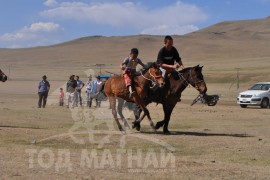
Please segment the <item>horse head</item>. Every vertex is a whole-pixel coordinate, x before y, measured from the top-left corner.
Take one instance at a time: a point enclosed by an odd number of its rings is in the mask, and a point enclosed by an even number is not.
[[[159,87],[163,87],[165,84],[164,78],[162,76],[162,71],[160,69],[160,65],[155,62],[154,62],[150,64],[148,72],[149,73],[149,77],[147,78],[151,79],[152,83],[153,81],[153,85],[154,87],[157,83],[159,86]]]
[[[5,73],[1,71],[1,68],[0,71],[0,81],[5,82],[7,80],[7,76],[4,74]]]
[[[189,69],[189,75],[188,82],[202,94],[205,94],[207,90],[207,87],[205,82],[204,79],[202,72],[202,70],[203,66],[200,67],[198,64],[197,66],[195,66]]]

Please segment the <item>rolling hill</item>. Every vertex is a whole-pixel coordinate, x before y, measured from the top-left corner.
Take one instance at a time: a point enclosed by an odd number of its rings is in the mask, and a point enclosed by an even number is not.
[[[260,19],[222,22],[195,32],[182,36],[173,36],[175,45],[179,51],[184,62],[185,66],[192,66],[198,64],[202,64],[209,73],[221,72],[221,70],[228,71],[228,73],[234,72],[236,67],[241,67],[244,71],[251,72],[250,77],[255,75],[260,76],[257,72],[254,74],[250,71],[255,69],[259,72],[268,72],[270,64],[270,17]],[[163,36],[139,35],[133,36],[120,36],[108,37],[98,36],[84,37],[60,44],[44,47],[40,47],[17,49],[0,49],[0,64],[12,64],[19,74],[15,77],[25,76],[24,72],[19,73],[19,70],[24,70],[34,76],[40,73],[53,72],[53,76],[57,76],[57,71],[67,72],[85,69],[96,63],[105,63],[109,69],[114,69],[118,67],[123,58],[127,56],[131,47],[137,47],[140,51],[139,57],[145,61],[155,61],[158,51],[163,45]],[[34,69],[40,70],[37,73]]]

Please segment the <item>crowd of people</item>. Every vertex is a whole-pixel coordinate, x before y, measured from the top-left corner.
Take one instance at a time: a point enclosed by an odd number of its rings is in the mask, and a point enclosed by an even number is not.
[[[59,95],[58,93],[59,101],[59,106],[64,106],[64,103],[65,104],[67,108],[72,108],[80,106],[81,108],[83,105],[83,100],[82,96],[84,86],[85,87],[86,99],[86,107],[90,108],[91,106],[92,108],[92,104],[93,98],[96,102],[96,107],[100,107],[101,105],[101,100],[99,94],[103,93],[103,89],[104,83],[98,75],[96,78],[96,80],[92,80],[92,75],[89,75],[88,78],[87,82],[85,84],[82,80],[81,81],[79,76],[71,75],[68,80],[66,84],[66,91],[62,88],[59,89]],[[45,108],[49,91],[50,89],[50,84],[48,80],[46,75],[44,75],[39,83],[38,90],[39,97],[38,104],[38,108],[42,108],[41,107]]]
[[[67,107],[73,108],[79,105],[82,107],[82,90],[85,85],[85,92],[87,96],[86,101],[86,107],[92,107],[92,100],[95,99],[96,101],[96,107],[100,107],[101,103],[99,96],[100,92],[102,92],[104,87],[104,82],[102,82],[100,76],[96,76],[96,80],[93,81],[91,75],[89,75],[86,84],[81,80],[80,80],[79,76],[71,75],[66,85],[66,98],[65,102]],[[160,70],[162,71],[162,75],[165,79],[169,73],[175,69],[184,68],[181,58],[177,50],[173,45],[173,38],[170,36],[165,36],[164,41],[164,45],[158,53],[157,59],[156,63],[160,65]],[[132,88],[132,79],[136,71],[136,67],[139,63],[143,68],[145,65],[138,57],[139,52],[137,48],[132,48],[128,57],[122,62],[121,67],[124,79],[126,84],[127,90],[127,95],[131,96],[134,92]],[[45,108],[46,104],[46,101],[50,87],[49,83],[46,76],[44,75],[42,80],[39,84],[39,90],[38,92],[39,96],[38,107],[41,108],[41,107]],[[62,88],[60,88],[59,97],[59,105],[64,107],[64,92]]]

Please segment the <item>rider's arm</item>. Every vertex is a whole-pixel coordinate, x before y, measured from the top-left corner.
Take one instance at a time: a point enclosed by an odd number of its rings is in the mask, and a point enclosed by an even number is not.
[[[127,57],[126,59],[124,59],[123,63],[121,65],[121,69],[124,70],[125,70],[128,64],[129,60]]]
[[[175,68],[175,65],[162,64],[161,65],[162,67],[169,68]]]
[[[176,61],[177,66],[183,69],[184,69],[184,65],[183,64],[180,56],[176,48],[173,47],[175,61]]]
[[[138,63],[139,64],[144,68],[147,66],[143,63],[142,62],[139,58]]]

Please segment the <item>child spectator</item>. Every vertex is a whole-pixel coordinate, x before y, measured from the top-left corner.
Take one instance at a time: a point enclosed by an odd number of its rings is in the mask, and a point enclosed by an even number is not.
[[[64,106],[64,95],[63,88],[60,88],[59,97],[59,106]]]

